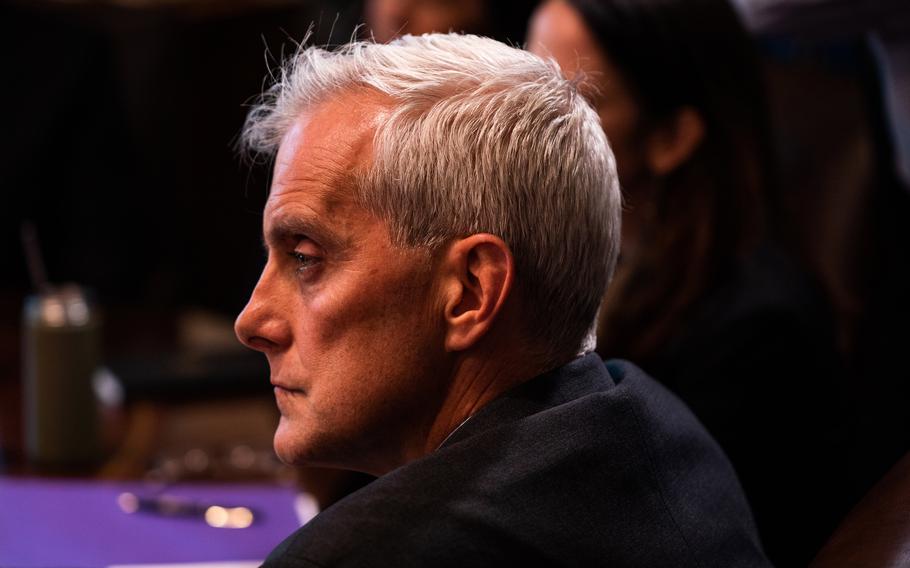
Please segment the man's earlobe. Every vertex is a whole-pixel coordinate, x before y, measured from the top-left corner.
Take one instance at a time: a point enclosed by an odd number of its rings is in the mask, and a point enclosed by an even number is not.
[[[475,234],[455,242],[447,252],[445,260],[447,267],[445,318],[447,328],[445,348],[449,351],[462,351],[474,345],[487,333],[499,314],[511,291],[515,272],[513,256],[507,244],[500,238],[490,234]]]

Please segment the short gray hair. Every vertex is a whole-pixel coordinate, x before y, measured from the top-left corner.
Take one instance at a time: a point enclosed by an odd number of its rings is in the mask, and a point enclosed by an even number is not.
[[[615,162],[594,110],[579,93],[574,82],[564,78],[555,62],[486,38],[453,33],[403,37],[389,44],[354,42],[333,50],[304,46],[284,64],[274,83],[250,111],[243,129],[242,144],[253,152],[273,154],[302,111],[339,94],[359,88],[372,89],[387,96],[394,104],[387,119],[376,128],[373,162],[354,184],[356,201],[389,224],[392,241],[401,246],[436,248],[454,238],[486,232],[501,237],[512,250],[529,333],[552,348],[550,358],[594,349],[597,311],[614,268],[620,242],[620,197]]]

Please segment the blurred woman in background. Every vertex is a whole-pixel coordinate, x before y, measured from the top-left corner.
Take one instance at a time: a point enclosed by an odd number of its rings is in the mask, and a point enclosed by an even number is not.
[[[364,0],[364,11],[365,31],[378,42],[387,42],[401,35],[409,34],[416,35],[425,33],[454,31],[488,36],[513,45],[523,45],[528,18],[539,0]]]
[[[828,308],[814,284],[771,242],[777,217],[763,91],[754,50],[733,9],[723,0],[551,0],[540,6],[531,23],[528,42],[530,50],[556,59],[568,76],[575,76],[597,110],[616,157],[626,200],[621,260],[602,309],[598,349],[604,356],[632,359],[685,400],[722,445],[735,466],[752,505],[770,559],[782,565],[808,562],[849,506],[842,497],[837,443],[843,388]]]

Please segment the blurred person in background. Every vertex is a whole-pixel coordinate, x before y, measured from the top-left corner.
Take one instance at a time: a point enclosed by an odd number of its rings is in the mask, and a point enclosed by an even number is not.
[[[835,39],[853,38],[868,39],[873,54],[878,64],[882,91],[881,95],[890,143],[888,158],[894,161],[894,173],[900,178],[904,190],[910,190],[910,4],[904,0],[881,0],[873,2],[834,0],[816,0],[812,2],[789,0],[733,0],[750,31],[761,36],[788,36],[805,40],[821,41]]]
[[[598,350],[605,356],[634,359],[686,401],[725,449],[737,469],[754,511],[770,559],[785,565],[809,561],[850,505],[842,499],[838,445],[844,386],[827,303],[812,281],[773,241],[777,214],[762,84],[752,43],[726,0],[549,0],[538,9],[529,30],[529,49],[556,59],[568,75],[576,77],[600,114],[601,123],[615,153],[626,202],[623,218],[623,245],[616,278],[602,306]]]
[[[523,45],[527,22],[538,0],[505,0],[501,1],[485,0],[364,0],[364,17],[367,32],[378,42],[387,42],[401,35],[407,34],[418,35],[423,33],[456,31],[488,36],[513,45]]]
[[[796,241],[824,279],[842,315],[852,377],[864,386],[854,401],[848,436],[854,461],[865,465],[854,473],[854,495],[861,495],[910,449],[910,415],[907,411],[910,389],[907,373],[893,372],[904,367],[906,347],[910,342],[910,153],[910,3],[903,0],[860,1],[856,0],[734,0],[747,26],[759,41],[767,68],[782,181],[792,199],[787,211],[799,222]]]

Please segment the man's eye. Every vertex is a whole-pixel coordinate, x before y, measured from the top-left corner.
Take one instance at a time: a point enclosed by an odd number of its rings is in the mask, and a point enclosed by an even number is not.
[[[295,269],[296,273],[301,273],[311,268],[320,262],[319,258],[296,251],[288,252],[289,256],[294,259],[297,265]]]

